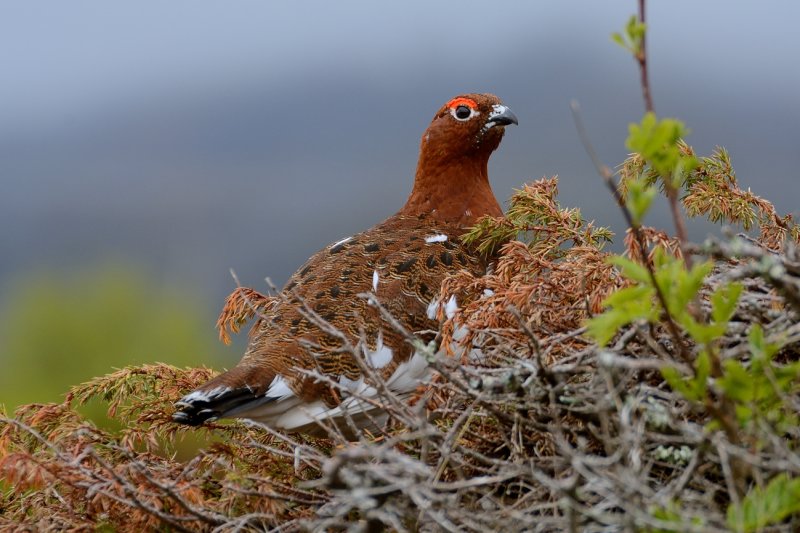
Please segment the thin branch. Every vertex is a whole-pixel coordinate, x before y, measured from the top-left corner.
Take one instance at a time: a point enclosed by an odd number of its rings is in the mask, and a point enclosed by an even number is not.
[[[649,81],[646,44],[647,31],[645,31],[642,36],[641,44],[638,51],[636,58],[639,65],[641,85],[646,112],[655,112],[651,92]],[[645,16],[646,0],[638,0],[638,18],[640,23],[644,25],[646,23]]]

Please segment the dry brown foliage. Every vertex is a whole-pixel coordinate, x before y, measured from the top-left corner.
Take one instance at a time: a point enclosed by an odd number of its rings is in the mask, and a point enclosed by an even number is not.
[[[633,231],[629,228],[626,232],[624,241],[625,249],[625,254],[630,258],[642,263],[648,261],[652,263],[656,251],[660,250],[676,257],[682,258],[683,254],[679,240],[677,238],[669,236],[666,232],[649,226],[641,226],[638,230],[647,249],[647,253],[643,254],[638,241]]]
[[[277,300],[273,297],[266,296],[250,288],[244,287],[237,287],[227,298],[216,324],[220,340],[227,345],[232,341],[229,335],[239,333],[240,329],[254,317],[268,313]]]
[[[624,282],[608,260],[609,254],[602,250],[602,245],[610,239],[610,232],[582,220],[580,212],[574,209],[562,209],[557,202],[557,178],[546,178],[526,185],[512,196],[508,218],[484,218],[467,238],[487,250],[494,249],[499,241],[518,236],[526,241],[513,239],[500,246],[500,253],[492,273],[482,277],[475,277],[466,272],[451,277],[443,283],[442,292],[446,297],[451,294],[462,296],[458,315],[446,323],[442,330],[445,345],[449,345],[457,325],[466,325],[471,333],[468,341],[472,340],[477,332],[491,330],[500,336],[495,341],[526,337],[526,333],[520,326],[522,320],[525,326],[556,334],[579,328],[585,319],[601,311],[603,300]]]
[[[210,369],[180,369],[162,364],[127,368],[71,389],[64,403],[23,406],[0,426],[0,469],[6,486],[1,524],[40,531],[94,528],[106,525],[125,531],[143,531],[164,528],[183,531],[205,530],[222,524],[231,525],[239,520],[252,524],[276,524],[283,521],[297,503],[320,503],[320,497],[293,486],[314,471],[293,466],[293,449],[261,430],[241,425],[213,425],[195,430],[208,436],[207,448],[188,461],[175,460],[175,451],[188,432],[170,421],[171,403],[184,392],[210,379]],[[125,424],[120,431],[102,430],[79,414],[76,407],[95,397],[109,401],[109,416]],[[307,457],[322,456],[316,450]]]

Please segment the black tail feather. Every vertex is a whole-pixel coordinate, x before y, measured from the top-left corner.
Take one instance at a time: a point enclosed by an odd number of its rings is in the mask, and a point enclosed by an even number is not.
[[[174,422],[191,426],[198,426],[208,421],[214,421],[219,418],[236,415],[234,414],[268,402],[274,401],[276,398],[255,395],[252,389],[245,387],[223,391],[217,394],[204,394],[202,390],[191,392],[175,403],[177,410],[171,417]]]

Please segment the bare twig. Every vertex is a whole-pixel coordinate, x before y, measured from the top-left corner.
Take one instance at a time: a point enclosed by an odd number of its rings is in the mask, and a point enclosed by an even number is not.
[[[649,81],[646,45],[646,37],[648,32],[646,30],[642,36],[641,43],[636,58],[639,65],[641,86],[646,112],[655,112]],[[646,0],[638,0],[638,20],[643,26],[646,22],[645,10],[646,6]]]

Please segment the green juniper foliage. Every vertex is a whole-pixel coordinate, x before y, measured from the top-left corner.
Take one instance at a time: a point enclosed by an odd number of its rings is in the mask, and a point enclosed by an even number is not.
[[[608,227],[597,227],[583,219],[579,208],[562,208],[554,198],[557,193],[555,180],[541,181],[543,186],[537,187],[527,186],[515,191],[509,201],[509,208],[503,218],[483,217],[462,238],[466,244],[473,245],[483,254],[488,256],[495,255],[502,245],[514,239],[526,241],[534,248],[539,241],[545,243],[550,250],[564,244],[596,246],[600,249],[604,243],[611,242],[613,234]]]

